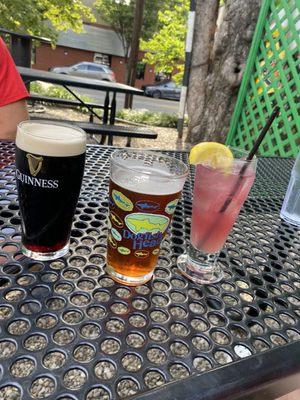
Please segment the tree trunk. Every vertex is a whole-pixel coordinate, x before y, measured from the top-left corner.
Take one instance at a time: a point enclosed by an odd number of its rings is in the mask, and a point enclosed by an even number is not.
[[[193,144],[202,141],[213,141],[224,142],[226,138],[239,87],[253,35],[258,16],[261,0],[226,0],[224,6],[220,8],[221,12],[219,14],[219,0],[200,0],[197,1],[191,72],[189,83],[188,102],[189,128],[187,140]]]
[[[126,75],[126,83],[131,86],[135,85],[136,76],[137,60],[138,62],[139,44],[140,38],[143,21],[143,13],[145,0],[136,0],[134,18],[133,31],[130,49],[130,53],[127,66]],[[124,108],[132,108],[132,94],[126,94],[125,99]]]

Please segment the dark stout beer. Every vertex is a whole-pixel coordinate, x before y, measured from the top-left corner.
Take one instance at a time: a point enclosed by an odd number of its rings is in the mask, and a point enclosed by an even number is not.
[[[73,218],[81,186],[84,169],[85,157],[85,133],[79,129],[64,124],[48,124],[40,122],[28,122],[19,124],[16,141],[16,177],[22,226],[22,236],[23,252],[30,257],[37,259],[51,259],[59,257],[67,252]]]

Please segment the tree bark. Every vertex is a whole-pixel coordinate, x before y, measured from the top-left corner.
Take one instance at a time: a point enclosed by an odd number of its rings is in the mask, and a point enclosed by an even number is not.
[[[136,76],[137,60],[138,62],[139,44],[140,39],[143,20],[143,15],[145,0],[136,0],[134,18],[133,31],[130,49],[130,53],[127,66],[126,75],[126,83],[131,86],[135,85]],[[125,99],[124,108],[132,108],[132,94],[126,94]]]
[[[191,71],[187,104],[189,119],[189,127],[187,141],[193,144],[202,141],[212,141],[225,142],[238,91],[258,16],[261,0],[226,0],[224,6],[220,8],[221,12],[219,14],[219,0],[197,0]]]

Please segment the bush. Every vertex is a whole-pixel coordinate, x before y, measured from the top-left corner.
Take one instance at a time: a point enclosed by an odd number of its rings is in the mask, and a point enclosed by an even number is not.
[[[43,95],[45,95],[45,89],[41,83],[36,81],[31,83],[30,84],[30,92],[33,93]]]
[[[140,109],[136,110],[128,109],[117,110],[116,117],[127,121],[132,122],[153,126],[165,127],[172,128],[176,128],[178,119],[178,115],[175,113],[167,113],[153,112],[146,109]],[[30,84],[31,92],[44,96],[53,97],[69,100],[74,100],[74,97],[64,88],[59,86],[53,85],[45,85],[38,82],[34,82]],[[83,101],[88,103],[93,101],[87,96],[76,93]],[[89,111],[80,107],[79,109],[82,111]],[[103,113],[97,110],[98,113]],[[185,119],[185,123],[187,122]]]
[[[30,92],[35,93],[43,96],[54,97],[66,100],[75,100],[74,96],[70,93],[64,88],[60,86],[54,85],[49,85],[45,86],[43,85],[39,82],[34,82],[30,84]],[[87,96],[76,93],[79,98],[85,102],[92,102],[92,100]]]
[[[172,128],[176,128],[178,119],[177,113],[166,113],[154,112],[144,109],[134,110],[126,109],[120,110],[116,113],[117,118],[137,123],[140,123],[153,126],[167,127]]]

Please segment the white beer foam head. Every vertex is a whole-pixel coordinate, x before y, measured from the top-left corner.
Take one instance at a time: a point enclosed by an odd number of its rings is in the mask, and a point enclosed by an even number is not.
[[[142,194],[157,195],[165,195],[178,193],[182,190],[188,171],[187,166],[181,161],[171,157],[157,153],[135,149],[123,149],[114,151],[111,157],[111,178],[113,182],[127,190]]]
[[[61,123],[55,123],[40,121],[23,121],[18,126],[16,140],[16,146],[20,149],[29,153],[46,156],[61,157],[65,157],[79,155],[85,152],[86,146],[86,135],[84,131],[74,126]]]

